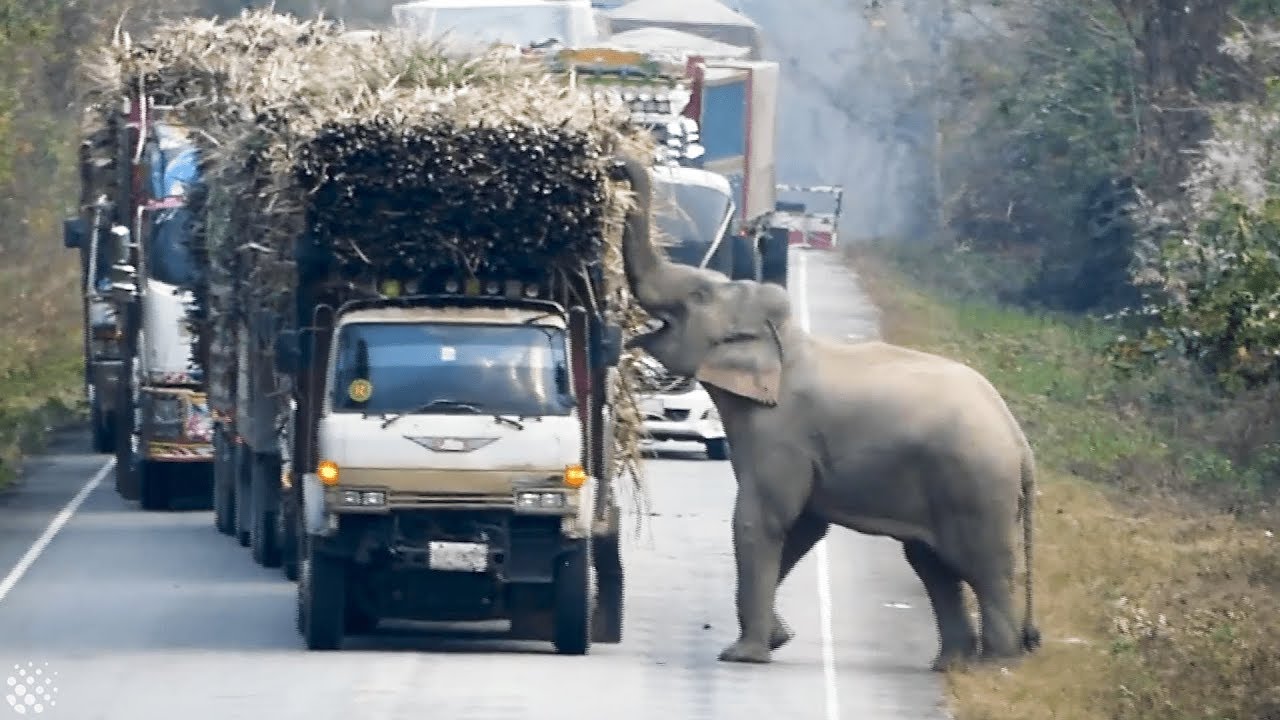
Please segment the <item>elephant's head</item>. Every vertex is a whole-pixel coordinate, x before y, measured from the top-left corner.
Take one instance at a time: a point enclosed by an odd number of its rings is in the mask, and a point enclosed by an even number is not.
[[[628,341],[628,346],[643,349],[672,373],[696,378],[704,384],[769,405],[777,404],[783,363],[784,326],[791,314],[787,292],[779,286],[748,281],[731,281],[719,272],[669,262],[651,242],[649,221],[651,186],[647,167],[639,161],[622,159],[619,168],[637,195],[638,203],[628,216],[623,238],[624,269],[634,298],[654,320],[646,332]]]

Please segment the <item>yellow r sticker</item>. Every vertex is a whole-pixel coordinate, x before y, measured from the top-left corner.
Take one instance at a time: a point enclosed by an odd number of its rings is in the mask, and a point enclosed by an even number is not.
[[[372,385],[367,379],[356,379],[349,386],[348,393],[351,400],[358,403],[366,402],[370,399],[373,389]]]

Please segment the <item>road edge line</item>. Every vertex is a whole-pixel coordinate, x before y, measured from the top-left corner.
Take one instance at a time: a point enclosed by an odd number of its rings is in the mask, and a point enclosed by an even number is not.
[[[115,459],[111,458],[84,484],[76,494],[54,517],[42,533],[0,582],[0,603],[4,600],[74,514],[92,491],[97,488],[115,465]]]
[[[826,706],[826,720],[840,720],[837,676],[834,647],[832,597],[827,540],[825,536],[814,546],[817,569],[817,583]],[[810,330],[810,317],[807,293],[807,255],[797,247],[794,251],[796,258],[796,277],[792,284],[797,289],[794,313],[801,327],[807,334]]]

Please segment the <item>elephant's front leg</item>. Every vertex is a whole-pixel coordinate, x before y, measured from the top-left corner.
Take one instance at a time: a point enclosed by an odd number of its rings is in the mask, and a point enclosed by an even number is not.
[[[828,532],[829,523],[810,513],[803,513],[792,525],[785,537],[782,552],[778,585],[782,584],[796,565]],[[776,650],[786,644],[795,636],[775,608],[769,645],[771,650]]]
[[[770,663],[770,644],[774,623],[774,604],[780,572],[785,531],[780,518],[768,516],[755,494],[740,486],[733,517],[733,537],[737,574],[737,590],[736,599],[740,629],[739,639],[720,653],[719,660],[730,662]]]

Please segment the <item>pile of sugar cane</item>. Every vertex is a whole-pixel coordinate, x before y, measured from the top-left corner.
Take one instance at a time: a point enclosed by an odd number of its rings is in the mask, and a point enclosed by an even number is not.
[[[482,273],[547,268],[581,274],[584,259],[602,262],[606,283],[609,314],[624,325],[624,338],[638,332],[646,317],[627,294],[619,249],[624,215],[633,199],[626,187],[609,181],[608,166],[617,154],[652,157],[652,137],[628,123],[625,107],[570,87],[563,76],[549,75],[544,66],[498,53],[458,59],[403,34],[347,34],[339,24],[249,10],[225,22],[191,19],[157,27],[144,43],[118,36],[85,64],[93,106],[85,132],[98,159],[114,157],[120,100],[140,90],[165,109],[164,120],[187,128],[200,151],[202,182],[188,201],[198,219],[192,248],[201,274],[190,318],[205,358],[229,326],[227,319],[237,308],[270,307],[291,311],[295,241],[305,233],[326,250],[343,276],[416,277],[442,264]],[[614,388],[616,474],[627,474],[644,504],[639,444],[644,428],[631,391],[635,384],[635,357],[624,357]],[[93,182],[106,193],[117,176],[102,162]]]

